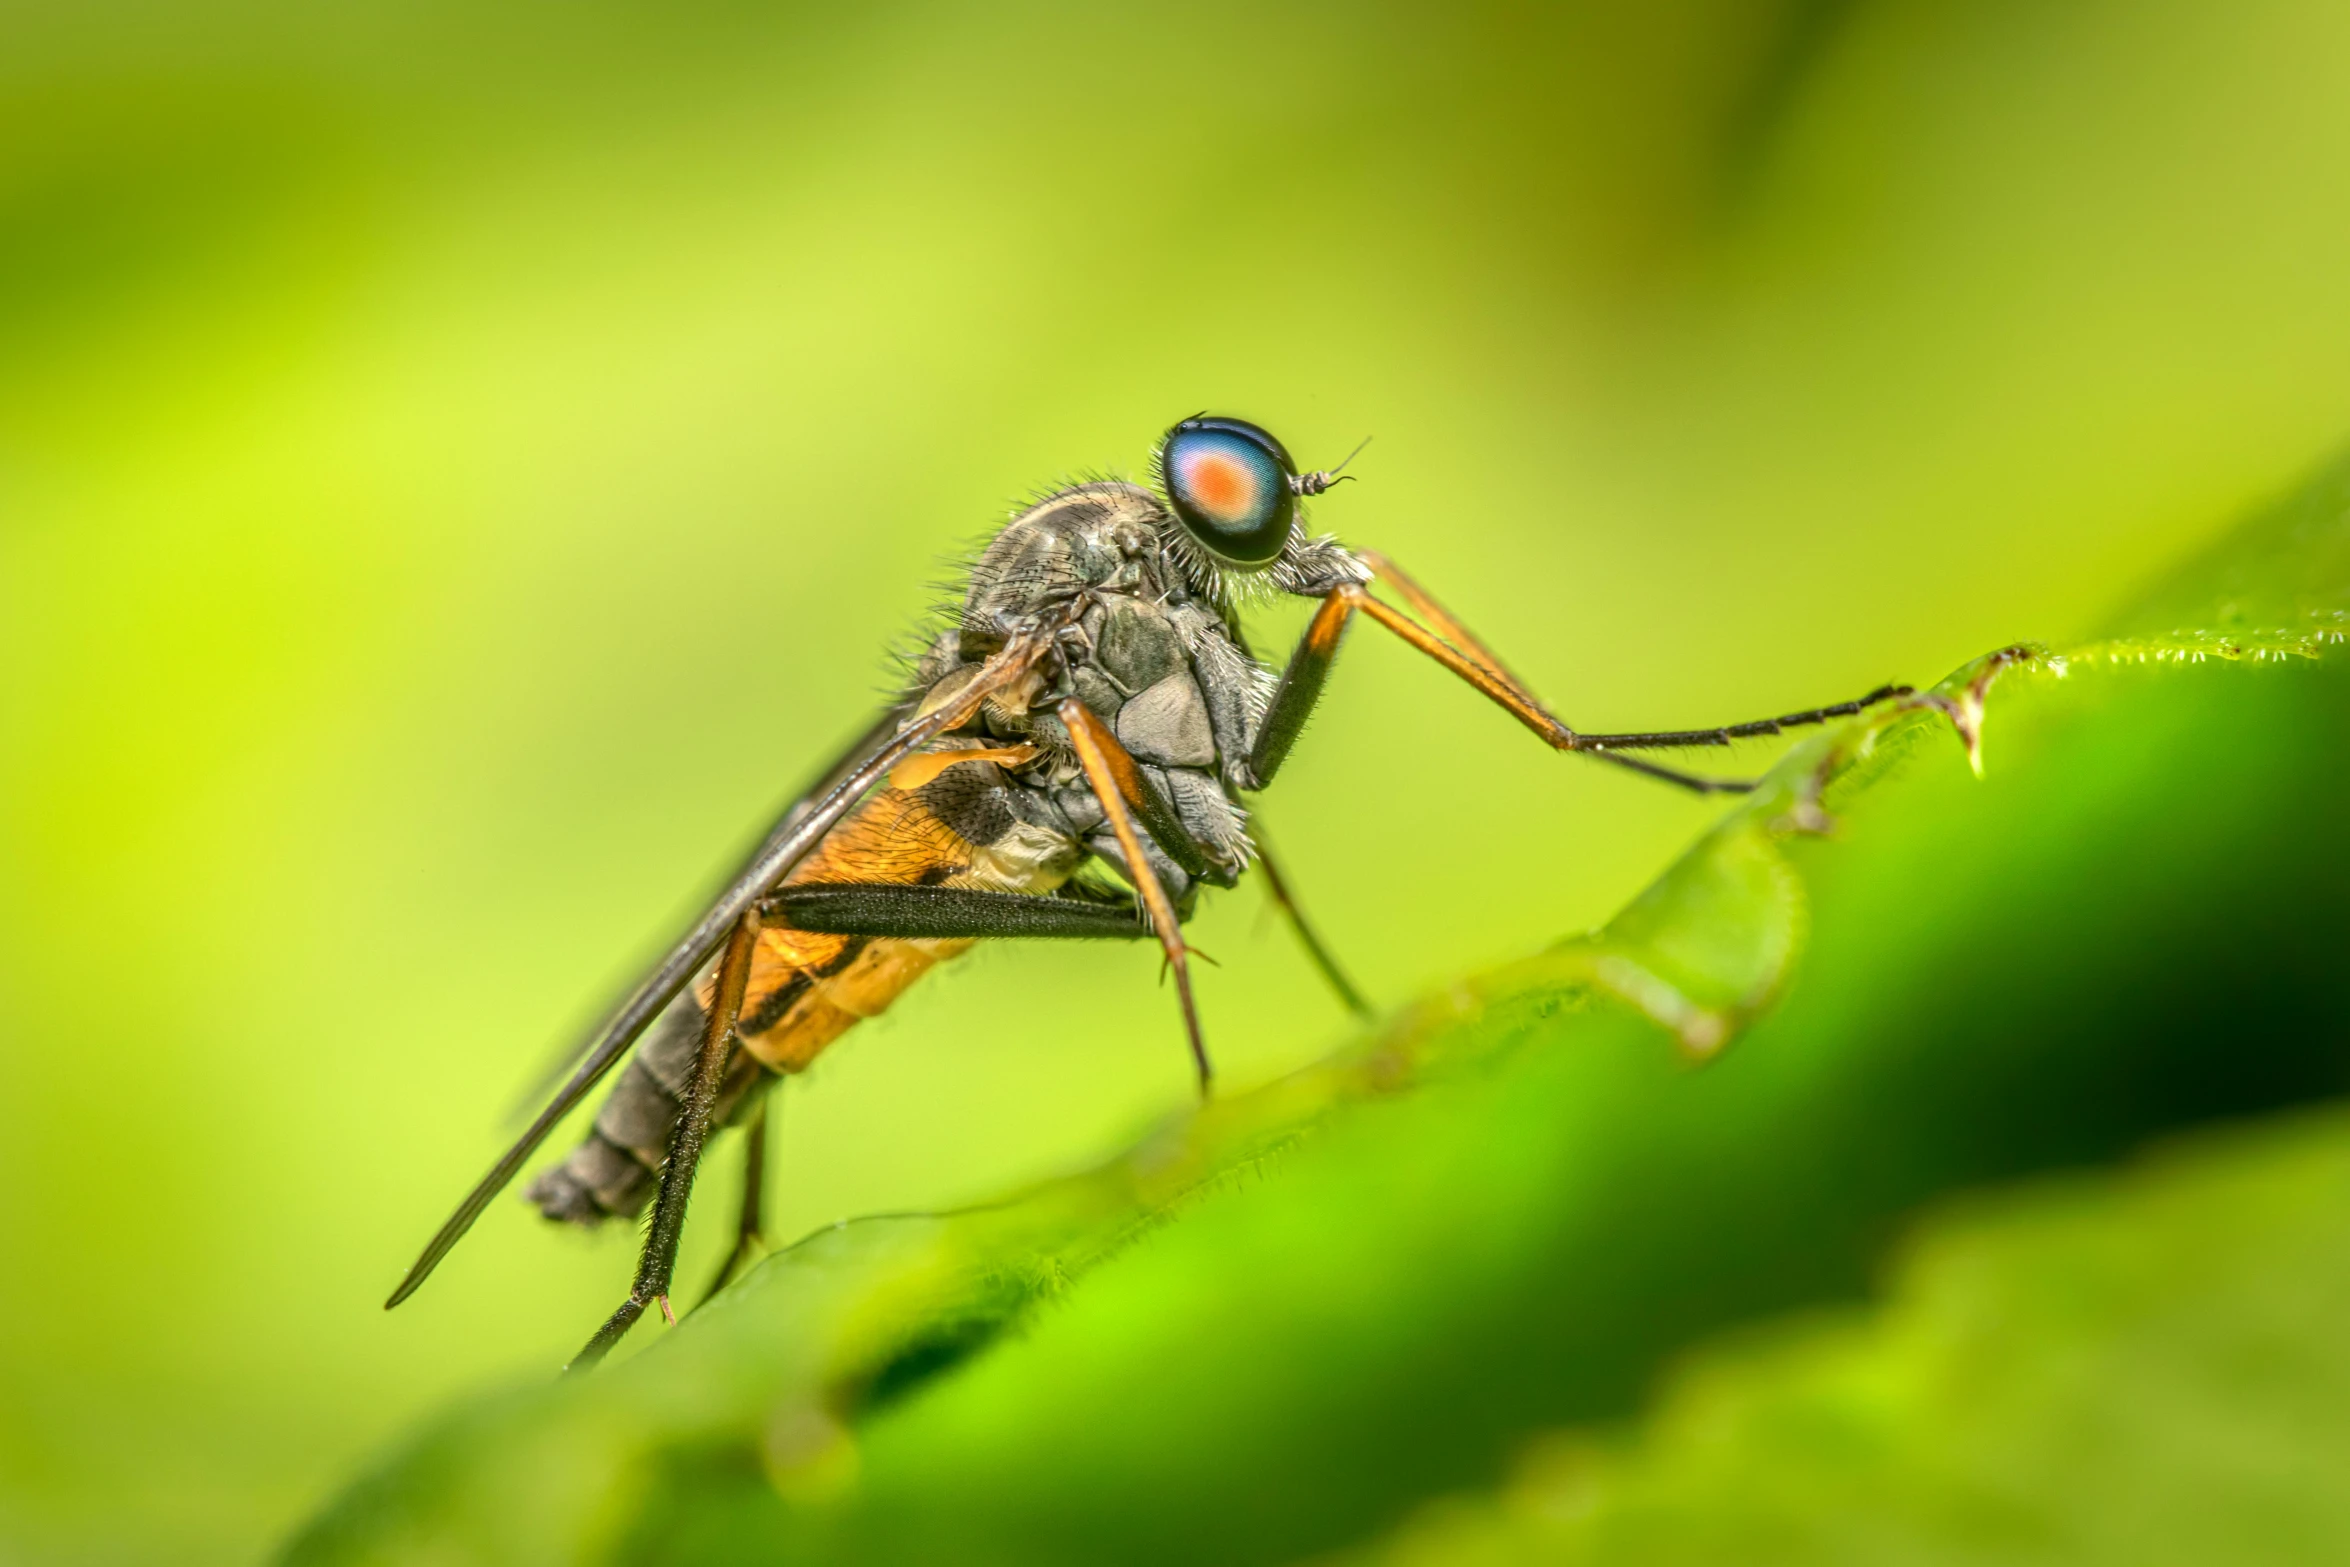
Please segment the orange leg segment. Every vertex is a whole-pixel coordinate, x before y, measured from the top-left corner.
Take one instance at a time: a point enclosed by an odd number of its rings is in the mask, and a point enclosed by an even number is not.
[[[1056,710],[1067,730],[1089,784],[1104,811],[1129,866],[1131,878],[1144,905],[1173,974],[1202,1097],[1210,1092],[1212,1069],[1196,1011],[1187,964],[1187,951],[1172,903],[1145,855],[1120,775],[1127,772],[1140,779],[1137,765],[1105,724],[1075,697],[1064,699]]]

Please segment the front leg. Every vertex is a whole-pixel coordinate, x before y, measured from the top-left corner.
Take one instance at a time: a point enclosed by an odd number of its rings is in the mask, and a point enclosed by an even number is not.
[[[1319,700],[1344,633],[1361,597],[1360,589],[1347,583],[1326,595],[1282,673],[1252,741],[1245,765],[1251,789],[1262,791],[1271,784]]]
[[[1248,771],[1257,790],[1270,784],[1317,702],[1347,625],[1356,611],[1366,614],[1479,690],[1556,750],[1580,753],[1700,793],[1746,793],[1755,788],[1753,781],[1705,778],[1622,753],[1628,750],[1698,745],[1725,745],[1736,739],[1771,734],[1793,725],[1823,722],[1911,692],[1908,686],[1884,686],[1857,701],[1708,730],[1581,735],[1551,713],[1506,666],[1426,592],[1381,555],[1365,551],[1357,558],[1381,580],[1387,581],[1431,623],[1427,625],[1373,597],[1358,584],[1344,583],[1328,592],[1281,677],[1249,752]]]

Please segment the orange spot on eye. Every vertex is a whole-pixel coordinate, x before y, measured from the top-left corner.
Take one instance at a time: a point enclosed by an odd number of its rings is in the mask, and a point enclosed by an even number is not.
[[[1254,487],[1251,476],[1241,463],[1229,457],[1211,454],[1197,458],[1188,467],[1188,486],[1197,502],[1208,511],[1229,515],[1244,512],[1252,502]]]

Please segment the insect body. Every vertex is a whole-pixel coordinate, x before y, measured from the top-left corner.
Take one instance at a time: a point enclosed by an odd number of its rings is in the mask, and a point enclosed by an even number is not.
[[[938,908],[1040,922],[1038,934],[1140,937],[1125,852],[1089,785],[1051,698],[1072,693],[1106,726],[1184,829],[1179,863],[1146,831],[1139,842],[1179,918],[1190,912],[1200,879],[1232,886],[1250,853],[1238,804],[1249,738],[1262,716],[1269,682],[1234,639],[1219,608],[1163,569],[1152,524],[1165,509],[1144,489],[1099,483],[1056,495],[1016,517],[978,560],[960,620],[939,633],[915,668],[916,708],[948,704],[1004,647],[1003,626],[1047,613],[1061,620],[1054,681],[1041,662],[926,752],[896,764],[880,788],[783,879],[783,912],[761,922],[736,1033],[742,1050],[721,1087],[720,1116],[765,1074],[797,1072],[858,1019],[875,1015],[933,964],[970,946],[971,936],[897,935],[898,923]],[[548,1217],[585,1221],[637,1212],[664,1160],[698,1042],[700,1006],[673,1004],[628,1064],[587,1142],[529,1189]],[[936,889],[1053,900],[1045,906],[938,897]],[[1122,882],[1071,878],[1091,859],[1113,869]]]
[[[1361,1005],[1302,919],[1249,828],[1242,797],[1271,785],[1314,705],[1351,617],[1366,613],[1468,681],[1548,742],[1702,792],[1741,792],[1749,783],[1697,777],[1626,752],[1728,742],[1849,713],[1908,688],[1887,686],[1858,701],[1712,730],[1585,736],[1558,721],[1469,632],[1383,557],[1305,533],[1298,503],[1336,483],[1331,472],[1301,473],[1271,434],[1242,420],[1200,417],[1175,425],[1158,450],[1158,487],[1096,481],[1052,494],[1013,517],[973,564],[959,613],[922,652],[904,696],[783,819],[714,906],[591,1037],[571,1078],[429,1244],[388,1305],[409,1295],[568,1110],[625,1058],[626,1064],[583,1143],[532,1182],[528,1195],[548,1217],[590,1224],[655,1205],[634,1288],[574,1364],[594,1362],[668,1289],[693,1174],[709,1130],[733,1117],[746,1123],[752,1168],[732,1271],[756,1249],[764,1090],[778,1075],[799,1071],[858,1020],[877,1014],[932,966],[985,938],[1156,939],[1167,955],[1202,1093],[1212,1072],[1194,1008],[1181,929],[1204,885],[1229,887],[1258,863],[1317,961],[1350,1004]],[[1252,590],[1313,597],[1321,606],[1279,677],[1253,658],[1239,628],[1237,601]],[[1390,586],[1410,612],[1371,595],[1374,582]]]

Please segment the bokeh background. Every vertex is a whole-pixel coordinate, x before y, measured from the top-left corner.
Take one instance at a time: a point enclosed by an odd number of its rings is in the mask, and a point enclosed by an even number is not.
[[[509,1200],[400,1313],[376,1309],[417,1245],[502,1142],[519,1093],[804,774],[858,725],[950,563],[1025,494],[1074,473],[1139,471],[1159,429],[1203,406],[1260,419],[1314,464],[1376,437],[1316,521],[1409,562],[1584,727],[1717,723],[1930,677],[2007,638],[2071,636],[2350,432],[2350,11],[2316,2],[1721,0],[1560,7],[443,5],[94,4],[0,8],[0,1171],[0,1556],[27,1561],[250,1560],[370,1454],[462,1388],[548,1373],[625,1289],[632,1240],[551,1232]],[[1386,1002],[1603,919],[1709,817],[1706,805],[1552,757],[1471,696],[1366,634],[1263,816],[1334,945]],[[982,951],[787,1088],[772,1199],[781,1238],[844,1215],[963,1202],[1100,1154],[1188,1092],[1181,1038],[1146,952]],[[1250,888],[1200,920],[1205,1018],[1229,1081],[1257,1082],[1328,1048],[1344,1021]],[[734,1183],[722,1150],[685,1271],[702,1273]]]

